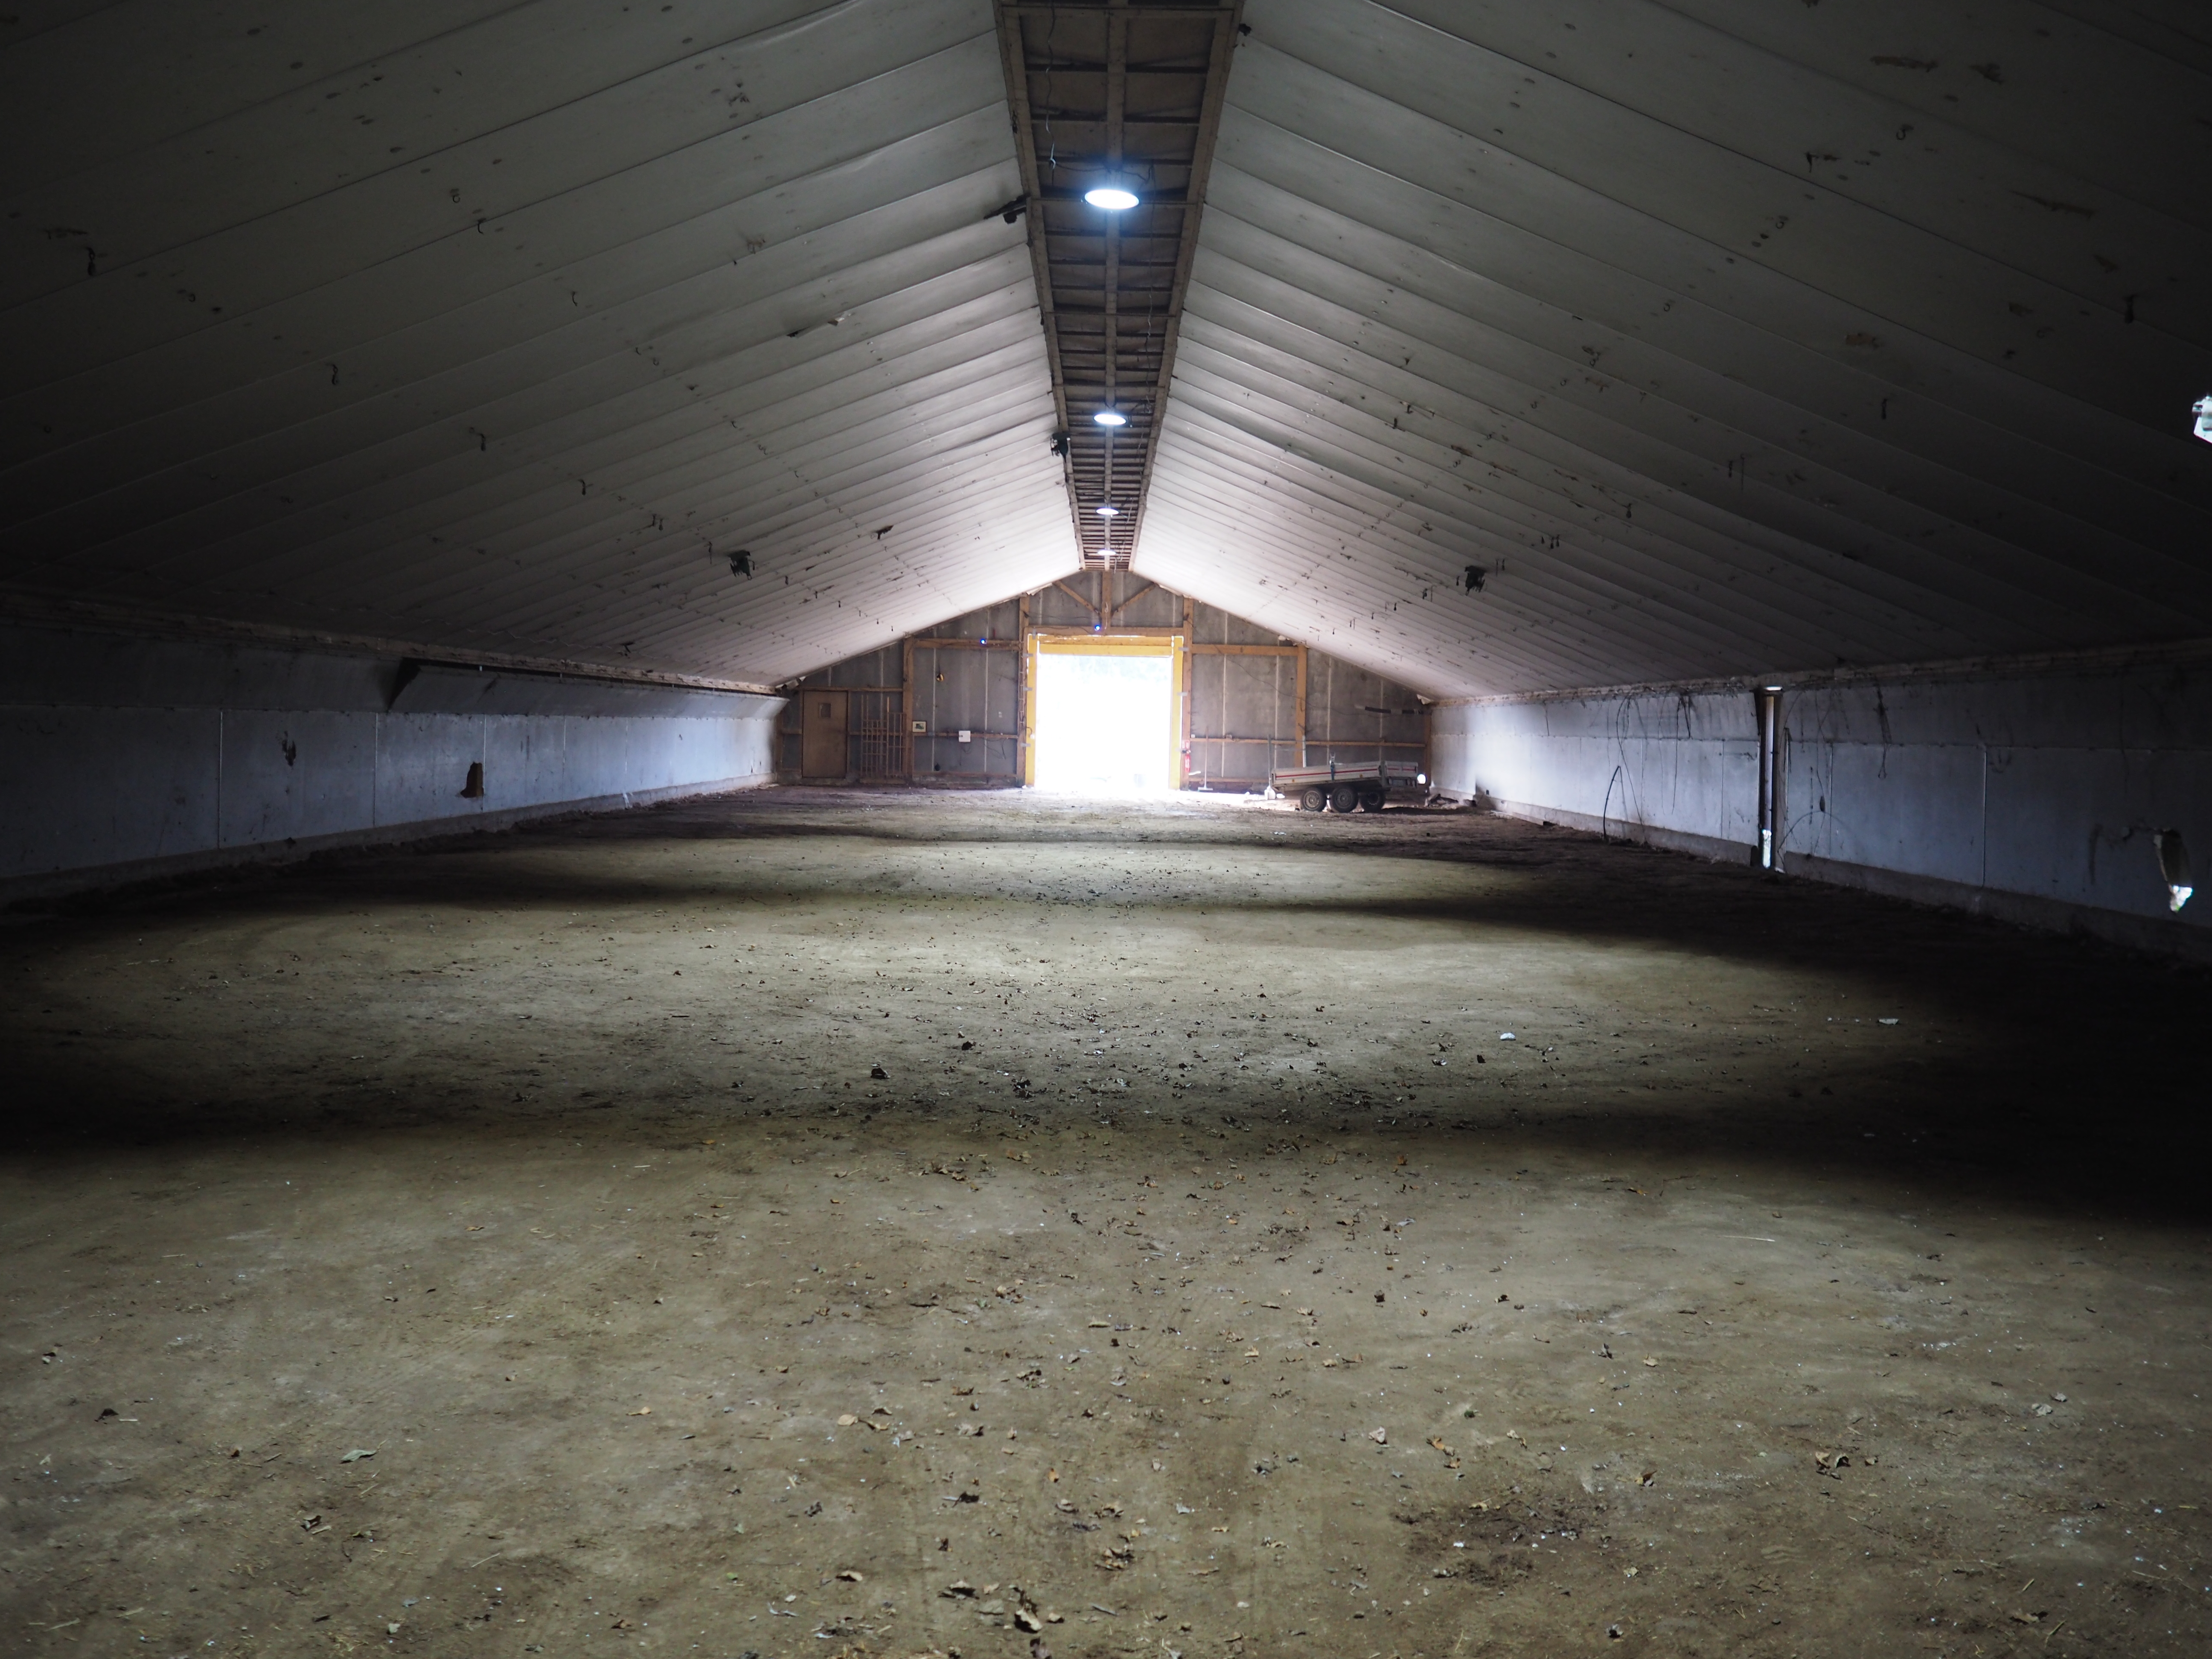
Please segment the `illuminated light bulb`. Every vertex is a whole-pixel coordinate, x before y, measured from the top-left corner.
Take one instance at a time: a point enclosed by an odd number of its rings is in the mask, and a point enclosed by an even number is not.
[[[2180,832],[2171,828],[2156,831],[2154,840],[2160,874],[2168,889],[2170,911],[2178,914],[2194,895],[2194,876],[2189,850]]]
[[[1133,209],[1139,204],[1139,197],[1129,185],[1128,180],[1117,177],[1109,177],[1085,192],[1085,198],[1090,204],[1105,210],[1117,212]]]
[[[1109,519],[1118,515],[1119,509],[1111,504],[1101,504],[1095,510],[1098,516]]]
[[[1127,425],[1127,417],[1116,410],[1106,409],[1096,412],[1093,416],[1094,422],[1103,427],[1117,428]]]

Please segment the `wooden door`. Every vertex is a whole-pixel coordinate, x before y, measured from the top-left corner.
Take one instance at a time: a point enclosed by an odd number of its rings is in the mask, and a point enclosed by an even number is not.
[[[802,777],[815,780],[844,779],[849,773],[848,736],[849,694],[842,690],[813,690],[803,692],[802,734]]]

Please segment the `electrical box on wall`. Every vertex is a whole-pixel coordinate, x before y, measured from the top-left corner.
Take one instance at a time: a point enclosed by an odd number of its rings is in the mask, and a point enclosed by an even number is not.
[[[970,730],[962,729],[957,732],[957,741],[963,744],[970,743],[972,739],[972,733]]]

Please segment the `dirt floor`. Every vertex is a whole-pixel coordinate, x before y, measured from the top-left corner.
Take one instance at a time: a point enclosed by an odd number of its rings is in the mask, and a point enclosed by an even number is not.
[[[1024,1656],[2200,1655],[2212,1650],[2212,1528],[2201,1453],[2208,1318],[2203,973],[1748,872],[1462,811],[1325,817],[1206,799],[1112,808],[1033,797],[777,790],[17,912],[0,929],[9,1110],[0,1176],[0,1650],[10,1654]]]

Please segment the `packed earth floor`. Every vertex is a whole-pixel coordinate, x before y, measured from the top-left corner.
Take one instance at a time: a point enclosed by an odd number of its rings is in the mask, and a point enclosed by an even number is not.
[[[9,1117],[0,1182],[0,1650],[13,1654],[1045,1656],[2202,1655],[2212,1648],[2212,1530],[2206,1505],[2205,975],[2103,948],[1467,811],[1323,816],[1201,797],[1110,806],[1044,797],[764,791],[15,911],[0,928]]]

